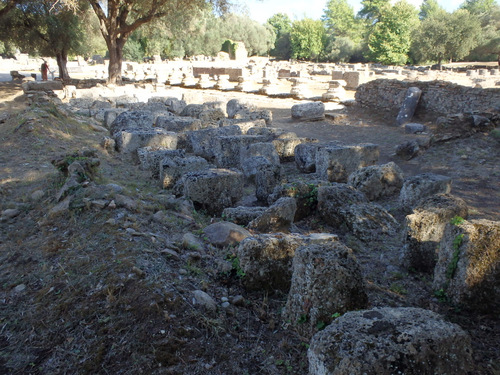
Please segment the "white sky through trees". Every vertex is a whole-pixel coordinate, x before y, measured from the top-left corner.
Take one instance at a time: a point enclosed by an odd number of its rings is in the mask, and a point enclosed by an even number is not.
[[[262,23],[266,22],[268,18],[277,13],[284,13],[288,14],[291,20],[301,19],[307,17],[314,19],[320,19],[326,6],[327,0],[239,0],[239,4],[247,9],[250,17],[255,20]],[[457,9],[465,0],[438,0],[438,3],[446,10],[451,12]],[[348,0],[349,4],[353,7],[356,13],[361,9],[361,0]],[[419,8],[423,0],[406,0],[410,3]]]

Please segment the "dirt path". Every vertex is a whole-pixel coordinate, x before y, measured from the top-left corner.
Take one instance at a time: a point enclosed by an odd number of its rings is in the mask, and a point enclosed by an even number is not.
[[[500,151],[499,142],[486,134],[480,133],[468,138],[433,145],[421,155],[409,161],[404,160],[394,154],[395,148],[399,144],[427,136],[405,134],[404,129],[395,127],[391,116],[378,114],[368,110],[357,107],[350,107],[345,110],[347,117],[339,122],[323,121],[304,123],[296,122],[291,119],[289,109],[268,108],[273,111],[273,126],[291,131],[302,137],[316,138],[322,141],[336,140],[347,144],[372,143],[379,145],[380,151],[379,163],[386,163],[392,161],[401,167],[406,176],[410,176],[430,172],[450,176],[453,180],[452,193],[464,199],[470,207],[471,218],[487,218],[493,220],[499,220],[500,204]],[[432,123],[423,121],[426,125],[432,128]]]

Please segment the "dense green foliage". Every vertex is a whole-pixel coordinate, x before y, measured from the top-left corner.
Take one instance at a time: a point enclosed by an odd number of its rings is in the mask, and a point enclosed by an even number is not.
[[[453,13],[439,12],[424,20],[415,34],[413,47],[415,56],[421,61],[437,61],[439,65],[444,60],[457,60],[466,57],[470,52],[474,48],[478,45],[481,29],[479,20],[464,9],[459,9]]]
[[[325,38],[325,30],[323,24],[320,20],[313,20],[309,18],[305,18],[302,20],[296,21],[292,24],[292,28],[290,35],[292,50],[292,58],[303,59],[318,60],[323,50]]]
[[[436,0],[424,0],[418,10],[405,0],[394,2],[387,0],[361,0],[361,9],[356,15],[348,0],[327,0],[321,21],[308,18],[293,21],[284,13],[275,14],[262,25],[245,15],[223,12],[213,4],[219,4],[226,10],[227,0],[158,0],[152,3],[136,0],[108,0],[106,12],[98,0],[0,0],[0,53],[10,53],[16,48],[32,54],[56,57],[60,65],[60,76],[68,75],[64,67],[68,55],[84,55],[103,54],[106,48],[116,74],[122,58],[138,61],[159,54],[163,59],[182,58],[199,55],[215,56],[222,48],[222,44],[227,40],[244,43],[249,55],[269,55],[282,59],[298,59],[349,62],[368,61],[399,65],[409,63],[417,64],[463,60],[493,60],[500,57],[500,6],[496,0],[464,0],[459,9],[452,13],[445,11]],[[115,11],[117,19],[110,16]]]
[[[387,6],[380,10],[378,17],[378,21],[373,28],[373,30],[368,39],[368,46],[372,60],[380,62],[384,64],[391,64],[400,65],[405,64],[408,60],[408,55],[411,45],[411,32],[417,26],[418,22],[417,10],[412,5],[408,4],[405,0],[401,0],[391,7]]]
[[[96,48],[100,43],[93,43],[92,39],[96,40],[96,19],[86,3],[82,2],[78,8],[71,10],[61,4],[46,0],[26,0],[15,7],[2,17],[2,22],[0,26],[0,36],[6,46],[15,46],[33,55],[50,56],[56,58],[59,70],[59,76],[65,79],[69,77],[66,67],[68,55],[73,54],[85,55],[90,52],[88,46],[94,45]]]
[[[274,15],[266,21],[271,26],[276,36],[276,41],[274,47],[269,52],[271,55],[283,60],[287,60],[291,58],[292,54],[292,49],[290,33],[292,28],[292,22],[287,14],[279,13]]]

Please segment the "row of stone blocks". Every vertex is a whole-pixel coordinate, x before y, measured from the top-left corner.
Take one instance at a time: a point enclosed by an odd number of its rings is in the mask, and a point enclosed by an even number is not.
[[[363,166],[376,162],[378,150],[374,145],[351,146],[323,145],[313,142],[299,142],[294,148],[296,164],[302,163],[299,149],[306,147],[314,157],[304,158],[314,160],[314,169],[320,167],[319,176],[327,185],[318,187],[318,210],[325,221],[334,227],[347,224],[350,231],[361,240],[370,241],[388,235],[396,235],[398,224],[391,215],[380,206],[367,202],[400,192],[400,205],[411,210],[419,199],[438,193],[449,193],[451,186],[450,178],[433,175],[422,175],[407,179],[403,185],[402,175],[394,163],[383,166]],[[220,164],[245,169],[241,166],[250,159],[262,162],[255,165],[255,179],[257,183],[257,197],[262,201],[272,203],[280,194],[269,200],[275,187],[280,188],[280,174],[278,161],[282,155],[276,155],[278,149],[265,141],[261,137],[271,129],[259,128],[248,129],[247,135],[240,134],[237,127],[226,127],[193,131],[191,135],[199,135],[206,132],[205,147],[192,146],[198,152]],[[179,154],[173,154],[162,165],[162,181],[177,182],[188,169],[194,172],[183,179],[181,192],[211,213],[218,214],[225,208],[234,205],[242,195],[244,177],[252,176],[236,170],[212,169],[206,159],[199,156],[186,157]],[[409,267],[430,272],[437,264],[445,263],[450,254],[443,251],[439,254],[444,260],[438,263],[437,240],[444,237],[444,229],[451,216],[459,216],[464,213],[459,207],[437,219],[426,219],[430,224],[423,223],[421,219],[412,219],[412,215],[407,216],[405,253],[404,258]],[[261,231],[269,230],[269,223],[279,217],[282,223],[291,223],[303,205],[297,201],[294,208],[288,203],[271,207],[265,216],[261,211],[260,219],[254,222],[251,227]],[[213,136],[218,132],[233,129],[236,135]],[[453,283],[435,281],[439,287],[453,288]],[[333,185],[327,181],[347,181],[350,185],[341,184]],[[462,302],[463,298],[459,296],[455,301]],[[413,214],[420,212],[418,206]],[[289,212],[284,215],[279,210]],[[440,198],[445,201],[453,198]],[[440,280],[438,274],[434,280]],[[449,248],[439,244],[441,248]]]
[[[274,235],[259,235],[245,239],[237,249],[247,288],[291,289],[284,312],[284,319],[291,322],[306,337],[313,337],[309,352],[310,374],[343,373],[364,373],[374,369],[381,374],[410,369],[414,372],[432,373],[436,368],[445,373],[465,373],[471,367],[470,340],[462,330],[431,312],[419,309],[375,309],[356,312],[350,310],[367,308],[366,292],[360,268],[352,252],[333,235],[308,237],[280,234]],[[399,192],[399,202],[410,211],[418,212],[423,197],[436,200],[453,198],[437,198],[436,193],[449,193],[451,185],[450,178],[433,175],[416,176],[405,181],[396,165],[375,166],[378,150],[374,145],[350,146],[322,145],[312,142],[305,142],[313,151],[314,168],[325,182],[317,188],[317,208],[324,221],[336,228],[346,223],[352,233],[362,240],[369,241],[395,235],[399,225],[386,210],[370,201]],[[488,302],[484,297],[495,294],[498,271],[498,248],[498,224],[482,223],[470,222],[446,227],[441,240],[438,265],[435,269],[435,285],[444,286],[451,299],[457,293],[457,302],[479,304],[495,308],[495,302]],[[238,171],[218,168],[187,174],[183,179],[183,194],[194,201],[203,202],[216,213],[234,205],[241,196],[244,174]],[[252,145],[256,152],[277,152],[259,137],[265,128],[256,128],[259,135],[247,130],[248,139],[242,134],[208,137],[206,147],[199,147],[199,152],[210,154],[215,163],[242,164],[242,156]],[[285,231],[294,220],[299,206],[298,199],[284,196],[283,189],[277,180],[272,194],[267,190],[261,197],[275,202],[268,208],[260,208],[249,218],[248,227],[261,232],[272,230]],[[471,257],[483,259],[484,253],[468,250],[460,256],[451,275],[450,260],[456,252],[455,238],[461,238],[460,251],[464,245],[474,250],[479,237],[482,244],[487,240],[488,259],[494,259],[480,276],[469,266]],[[429,257],[425,249],[420,253],[414,246],[405,259]],[[482,288],[469,287],[466,277],[471,271],[480,282]],[[294,147],[296,163],[300,164],[298,150],[304,141]],[[316,333],[317,327],[331,323],[324,331]],[[353,340],[361,346],[352,351]],[[332,320],[337,313],[346,313],[342,317]],[[223,213],[238,216],[228,208]],[[172,157],[183,159],[185,154]],[[487,233],[497,233],[489,238]],[[243,161],[252,157],[243,157]]]
[[[309,374],[361,374],[365,373],[392,374],[402,370],[406,373],[448,373],[467,374],[473,367],[470,337],[457,325],[447,322],[438,314],[418,308],[378,308],[368,309],[368,299],[361,269],[351,249],[338,240],[337,236],[324,233],[307,235],[275,233],[256,235],[245,238],[238,247],[236,252],[242,268],[246,275],[244,280],[246,287],[261,290],[270,286],[289,292],[285,307],[282,313],[284,321],[293,326],[302,337],[311,339],[308,353],[309,361]]]
[[[368,308],[366,292],[360,268],[351,250],[341,243],[335,235],[325,234],[304,235],[276,233],[249,236],[242,241],[236,251],[242,269],[246,275],[244,281],[246,287],[252,289],[280,289],[289,293],[283,314],[283,319],[293,325],[302,337],[312,337],[308,354],[310,374],[350,373],[357,374],[367,373],[390,374],[400,371],[407,373],[449,373],[466,374],[473,370],[472,351],[469,336],[455,324],[447,322],[436,313],[417,308],[377,308],[369,310],[353,311]],[[470,309],[499,312],[497,284],[499,269],[499,253],[500,223],[483,220],[448,224],[441,243],[440,262],[444,264],[435,268],[434,288],[440,288],[442,280],[447,278],[447,292],[452,301]],[[453,253],[457,252],[457,237],[463,240],[459,248],[461,252],[454,275],[450,275]],[[429,189],[425,192],[432,195],[423,201],[449,199],[448,195],[433,195]],[[340,192],[337,202],[356,192]],[[347,189],[339,183],[336,189]],[[318,332],[326,324],[327,329]],[[406,189],[413,189],[409,183]]]

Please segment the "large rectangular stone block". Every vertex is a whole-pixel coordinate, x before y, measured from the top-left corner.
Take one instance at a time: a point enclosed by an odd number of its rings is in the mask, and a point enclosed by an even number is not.
[[[222,136],[214,138],[214,149],[216,165],[220,168],[241,168],[241,149],[245,148],[254,143],[266,141],[264,136],[240,135],[236,135],[234,136]]]
[[[316,155],[316,171],[321,178],[333,182],[346,182],[350,174],[360,168],[375,164],[378,160],[379,156],[379,149],[378,145],[372,144],[361,144],[357,145],[333,145],[318,149]]]
[[[203,129],[195,131],[190,131],[186,133],[188,141],[195,155],[203,157],[210,160],[215,157],[214,146],[215,148],[215,141],[217,137],[222,136],[241,135],[241,129],[236,125],[231,125],[218,128],[211,128]]]
[[[176,133],[164,131],[163,129],[153,128],[151,129],[138,129],[136,130],[132,129],[121,131],[115,134],[115,140],[118,151],[127,154],[132,154],[135,159],[137,158],[136,152],[139,148],[148,146],[157,148],[176,149],[178,140]]]

